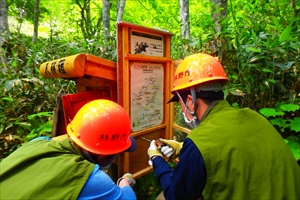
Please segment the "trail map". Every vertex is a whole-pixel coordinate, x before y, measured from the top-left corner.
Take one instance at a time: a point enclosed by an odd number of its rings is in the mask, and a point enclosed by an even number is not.
[[[162,124],[163,108],[163,68],[161,64],[155,64],[137,63],[133,63],[131,67],[131,116],[132,130],[137,131],[157,125]]]

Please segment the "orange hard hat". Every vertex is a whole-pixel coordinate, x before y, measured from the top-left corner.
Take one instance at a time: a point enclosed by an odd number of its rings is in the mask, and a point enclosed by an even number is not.
[[[172,93],[176,91],[188,89],[188,88],[213,81],[220,81],[225,85],[228,81],[227,76],[222,66],[214,57],[207,54],[202,53],[198,53],[186,57],[178,66],[175,72]]]
[[[134,139],[130,136],[131,128],[130,119],[128,115],[124,109],[118,104],[114,102],[109,100],[100,99],[98,100],[94,100],[84,105],[77,113],[74,118],[67,127],[67,132],[71,139],[78,145],[87,151],[95,154],[104,155],[108,155],[117,154],[124,151],[131,151],[135,150],[136,145]]]

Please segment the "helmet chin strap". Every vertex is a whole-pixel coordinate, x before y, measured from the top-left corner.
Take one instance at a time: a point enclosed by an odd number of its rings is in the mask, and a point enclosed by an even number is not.
[[[93,157],[89,154],[90,153],[85,150],[81,148],[82,150],[82,151],[86,157],[89,161],[95,164],[97,164],[97,162],[92,158]]]
[[[197,108],[196,93],[195,89],[193,86],[190,90],[192,98],[194,105],[194,109],[193,116],[197,118],[196,113],[195,115]]]
[[[190,90],[192,98],[194,105],[194,112],[191,113],[191,114],[197,125],[197,127],[200,123],[200,120],[198,118],[196,114],[197,108],[198,104],[197,106],[197,101],[196,92],[194,87],[193,86]]]
[[[93,158],[89,152],[83,149],[82,150],[82,151],[87,159],[88,160],[91,162],[95,164],[98,164],[101,170],[107,170],[111,165],[114,161],[117,155],[113,155],[115,156],[111,158],[107,157],[109,160],[110,158],[109,162],[106,162],[106,164],[102,164],[104,163],[98,160],[95,159],[97,158]],[[106,166],[103,166],[104,165]]]
[[[196,97],[196,93],[194,88],[191,88],[191,94],[194,105],[194,111],[191,111],[187,106],[187,102],[184,102],[179,93],[177,91],[176,93],[181,101],[184,103],[185,109],[186,110],[192,115],[192,119],[190,120],[185,116],[184,112],[183,112],[185,120],[185,121],[191,129],[193,129],[197,127],[200,123],[200,121],[197,116],[196,114],[197,106]]]

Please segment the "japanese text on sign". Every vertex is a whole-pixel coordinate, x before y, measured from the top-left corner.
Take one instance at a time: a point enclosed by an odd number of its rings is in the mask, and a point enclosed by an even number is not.
[[[58,61],[54,61],[50,64],[51,63],[46,63],[45,72],[45,74],[49,75],[52,74],[57,74],[57,70],[58,72],[58,73],[62,74],[66,74],[64,67],[65,59],[63,59],[59,61],[58,64],[58,69],[56,69],[56,62]]]

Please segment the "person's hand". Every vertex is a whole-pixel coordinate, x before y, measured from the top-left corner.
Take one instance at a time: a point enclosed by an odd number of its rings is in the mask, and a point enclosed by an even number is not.
[[[122,181],[120,180],[126,179],[131,187],[133,187],[134,186],[136,182],[133,177],[132,174],[128,173],[124,174],[121,178],[118,179],[117,184],[119,186],[121,186],[120,182]]]
[[[156,141],[154,140],[152,140],[148,149],[149,163],[148,161],[149,165],[152,165],[152,160],[150,160],[154,157],[159,156],[163,157],[162,153],[161,153],[156,144]]]
[[[169,146],[165,145],[166,146],[163,146],[160,150],[162,154],[168,158],[170,158],[174,153],[175,152],[173,148]]]
[[[150,159],[155,156],[159,156],[163,157],[161,153],[156,144],[156,141],[154,140],[152,140],[148,149],[148,155]]]
[[[168,140],[160,138],[159,140],[162,142],[163,142],[164,146],[167,146],[172,148],[173,150],[173,152],[166,148],[164,151],[161,148],[162,153],[168,157],[172,155],[172,158],[177,158],[179,156],[181,148],[182,148],[183,142],[178,142],[174,140]]]

